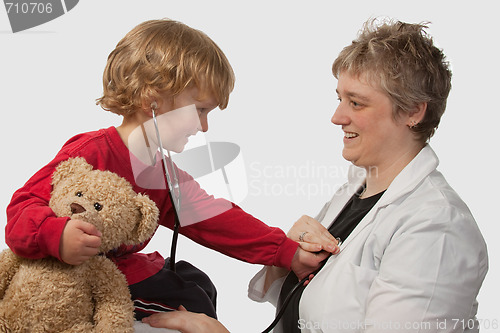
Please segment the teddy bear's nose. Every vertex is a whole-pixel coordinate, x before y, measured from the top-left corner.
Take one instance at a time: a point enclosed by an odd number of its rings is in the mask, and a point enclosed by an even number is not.
[[[85,208],[80,205],[76,203],[72,203],[70,206],[72,214],[76,214],[81,213],[86,211]]]

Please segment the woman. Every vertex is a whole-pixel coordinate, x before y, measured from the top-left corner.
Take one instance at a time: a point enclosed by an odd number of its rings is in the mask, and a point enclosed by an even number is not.
[[[342,241],[340,253],[331,255],[313,279],[294,296],[275,332],[336,332],[340,331],[369,332],[478,332],[476,296],[488,269],[486,245],[470,211],[437,170],[438,159],[428,142],[440,122],[451,86],[451,73],[442,51],[434,46],[423,25],[398,22],[371,22],[367,23],[357,39],[343,50],[333,64],[333,73],[338,80],[337,90],[339,105],[331,120],[345,131],[343,157],[352,163],[347,184],[340,188],[315,219],[305,216],[295,223],[287,236],[300,242],[302,248],[311,251],[318,243],[324,247],[333,240],[324,236],[326,231]],[[294,274],[277,267],[264,267],[250,282],[249,297],[257,301],[269,301],[279,306],[298,280]],[[189,317],[189,312],[179,312],[164,320]],[[211,332],[225,332],[224,327],[219,327]],[[191,330],[178,326],[183,333]],[[218,324],[210,320],[209,325]]]
[[[315,220],[307,217],[297,222],[288,234],[292,239],[317,242],[315,235],[326,229],[343,240],[340,254],[331,256],[287,312],[281,326],[284,332],[389,331],[478,331],[478,324],[475,318],[477,307],[476,297],[487,271],[487,251],[483,238],[469,210],[437,170],[438,159],[428,143],[440,121],[451,86],[451,74],[444,56],[425,32],[425,25],[396,22],[385,22],[377,27],[374,21],[367,23],[357,39],[343,50],[333,64],[333,73],[338,80],[337,90],[339,105],[331,120],[345,131],[343,157],[352,162],[348,183],[341,187]],[[257,301],[282,299],[296,278],[276,279],[278,268],[264,268],[250,283],[250,297]]]

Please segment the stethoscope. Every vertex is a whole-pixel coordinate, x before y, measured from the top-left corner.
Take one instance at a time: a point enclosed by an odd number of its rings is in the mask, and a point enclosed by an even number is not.
[[[282,304],[273,321],[262,333],[268,333],[272,331],[279,322],[283,315],[292,298],[297,292],[304,283],[309,280],[309,277],[311,274],[316,275],[323,267],[327,261],[330,256],[328,256],[317,270],[307,276],[295,284],[291,291],[290,290]],[[343,241],[339,237],[336,237],[339,247]]]
[[[168,159],[172,172],[172,176],[170,175],[167,163],[167,156],[165,156],[164,150],[161,138],[157,119],[155,109],[156,111],[157,105],[154,101],[151,106],[153,121],[162,161],[165,175],[170,193],[170,199],[172,206],[174,209],[174,216],[175,218],[171,246],[169,267],[174,272],[176,271],[175,260],[177,245],[180,223],[178,212],[181,206],[181,196],[179,184],[179,179],[174,164],[170,155],[170,151],[167,150]]]

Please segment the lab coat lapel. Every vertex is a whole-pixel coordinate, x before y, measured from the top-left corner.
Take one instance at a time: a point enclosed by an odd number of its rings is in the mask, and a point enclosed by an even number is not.
[[[328,229],[354,194],[364,183],[366,177],[366,173],[364,169],[356,167],[351,165],[349,169],[348,176],[348,183],[339,188],[330,202],[330,205],[325,215],[320,223]]]

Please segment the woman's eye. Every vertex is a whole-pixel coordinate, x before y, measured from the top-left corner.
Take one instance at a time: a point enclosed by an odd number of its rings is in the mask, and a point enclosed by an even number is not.
[[[100,203],[96,203],[95,202],[94,207],[96,211],[101,211],[103,207]]]
[[[351,105],[356,108],[358,108],[362,106],[363,105],[355,101],[351,101]]]
[[[79,191],[78,193],[77,191],[75,195],[78,197],[82,197],[83,195],[83,193]]]

